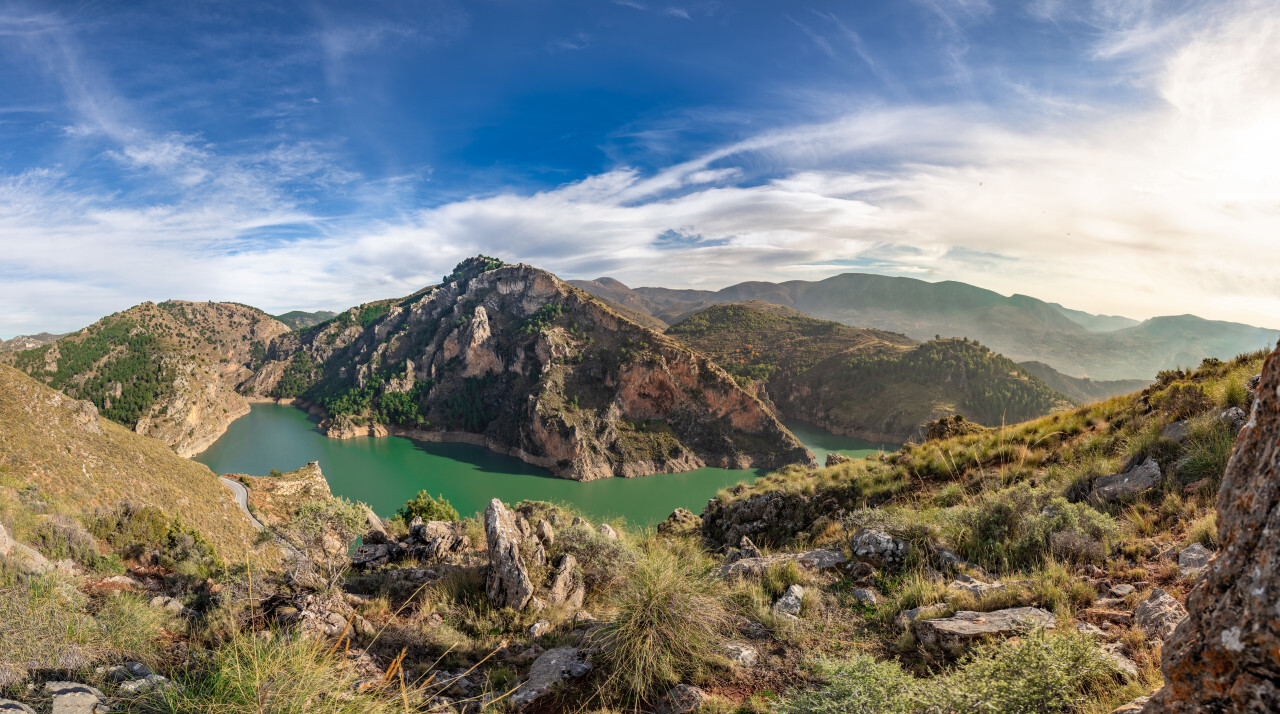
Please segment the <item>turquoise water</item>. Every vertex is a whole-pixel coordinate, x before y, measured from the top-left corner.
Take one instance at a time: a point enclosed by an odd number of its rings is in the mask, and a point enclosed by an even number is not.
[[[226,434],[195,459],[218,473],[264,474],[274,468],[286,472],[317,460],[334,494],[367,503],[379,514],[388,516],[420,490],[445,496],[463,515],[479,512],[495,496],[510,504],[528,498],[569,504],[597,519],[623,517],[631,524],[652,524],[664,519],[678,506],[699,512],[720,488],[742,482],[751,482],[765,473],[765,469],[737,470],[715,468],[629,479],[612,478],[582,483],[554,477],[546,470],[474,445],[425,442],[398,437],[329,439],[317,430],[317,419],[296,408],[261,403],[231,425]],[[829,450],[838,450],[854,457],[878,451],[881,445],[835,436],[807,424],[787,425],[816,453],[821,464]]]

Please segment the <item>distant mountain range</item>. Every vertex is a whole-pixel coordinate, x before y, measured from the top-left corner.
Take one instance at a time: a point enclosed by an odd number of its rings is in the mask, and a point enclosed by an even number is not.
[[[290,330],[301,330],[319,324],[335,317],[337,313],[323,310],[311,312],[295,310],[279,315],[274,315],[274,319],[288,326]]]
[[[1194,366],[1207,357],[1225,358],[1274,347],[1280,331],[1236,323],[1206,320],[1192,315],[1157,317],[1141,322],[1122,317],[1093,315],[1023,295],[1009,296],[955,281],[932,283],[916,279],[847,272],[821,281],[745,282],[716,291],[642,287],[633,289],[612,278],[572,282],[576,286],[619,305],[672,324],[711,305],[756,300],[790,307],[812,316],[853,326],[899,332],[922,342],[937,337],[969,337],[1018,362],[1042,362],[1070,376],[1100,380],[1152,379],[1160,370]]]

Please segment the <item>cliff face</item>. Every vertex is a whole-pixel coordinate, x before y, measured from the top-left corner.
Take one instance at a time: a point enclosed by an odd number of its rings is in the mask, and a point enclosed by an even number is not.
[[[404,300],[363,305],[318,328],[282,336],[272,344],[270,359],[250,383],[256,396],[301,397],[326,409],[330,436],[348,436],[384,428],[425,438],[479,443],[551,469],[557,475],[578,480],[682,471],[706,465],[736,468],[777,467],[791,463],[811,463],[812,457],[761,403],[712,362],[664,336],[637,325],[585,293],[534,267],[468,263],[461,265],[452,280]]]
[[[1162,668],[1166,684],[1149,701],[1144,712],[1280,712],[1280,350],[1268,357],[1257,392],[1252,418],[1239,436],[1218,495],[1218,524],[1219,552],[1186,600],[1189,613],[1164,648]]]
[[[236,391],[237,385],[253,376],[252,364],[265,356],[266,344],[289,329],[256,309],[232,303],[198,303],[171,301],[159,304],[145,303],[112,315],[50,345],[14,354],[9,361],[33,377],[74,397],[90,400],[110,419],[169,444],[181,456],[195,455],[216,440],[233,420],[248,412],[248,401]]]

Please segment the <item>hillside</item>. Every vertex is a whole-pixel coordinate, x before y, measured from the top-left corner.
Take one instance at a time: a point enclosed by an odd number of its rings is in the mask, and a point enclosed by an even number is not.
[[[708,465],[732,468],[771,467],[810,462],[812,457],[761,403],[712,362],[667,337],[636,324],[589,295],[540,270],[481,257],[464,262],[439,285],[400,299],[362,305],[310,329],[280,336],[270,346],[268,360],[244,389],[255,397],[299,398],[325,412],[327,434],[337,437],[397,431],[425,439],[456,440],[488,446],[577,480],[681,471]]]
[[[1021,368],[1037,377],[1052,389],[1064,395],[1076,403],[1083,404],[1141,390],[1150,384],[1152,380],[1122,380],[1096,381],[1086,378],[1069,377],[1041,362],[1029,361],[1018,364]]]
[[[953,280],[934,283],[914,279],[847,272],[821,281],[746,282],[715,291],[656,288],[632,288],[609,278],[574,283],[608,300],[647,312],[671,324],[707,306],[755,299],[791,307],[816,318],[901,333],[921,341],[935,336],[971,338],[1016,361],[1041,361],[1066,374],[1098,380],[1152,379],[1158,371],[1197,364],[1204,358],[1224,358],[1272,346],[1280,332],[1233,323],[1215,322],[1189,316],[1154,318],[1136,325],[1124,318],[1091,315],[1022,295],[1007,296]]]
[[[337,313],[323,310],[310,312],[295,310],[279,315],[271,316],[276,320],[284,324],[291,330],[301,330],[319,324],[335,317]]]
[[[109,316],[88,327],[45,346],[0,357],[17,368],[72,397],[93,402],[103,416],[166,443],[183,457],[198,453],[219,437],[233,420],[247,412],[249,403],[235,391],[235,386],[252,375],[251,366],[265,357],[267,342],[288,329],[259,310],[234,303],[200,303],[169,301],[158,304],[148,302]]]
[[[816,423],[832,432],[875,441],[901,442],[923,438],[927,422],[959,413],[980,424],[993,425],[1041,416],[1071,404],[1026,370],[983,347],[963,340],[937,340],[922,344],[896,333],[848,327],[836,322],[814,319],[790,308],[754,301],[706,308],[671,327],[667,333],[714,359],[740,379],[759,380],[784,417]]]
[[[226,559],[241,560],[254,549],[255,533],[246,516],[236,506],[231,494],[207,467],[176,455],[163,442],[135,433],[100,416],[92,403],[71,399],[8,366],[0,365],[0,481],[40,499],[62,504],[84,516],[119,506],[124,501],[155,507],[202,533]]]
[[[0,340],[0,353],[11,352],[17,352],[35,348],[52,343],[64,336],[46,332],[42,332],[34,335],[20,335],[8,340]]]

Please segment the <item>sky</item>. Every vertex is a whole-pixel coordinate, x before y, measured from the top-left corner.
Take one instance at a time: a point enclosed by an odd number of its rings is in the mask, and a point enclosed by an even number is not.
[[[1280,324],[1280,4],[1267,0],[397,0],[393,2],[0,2],[0,336],[73,330],[147,299],[232,300],[268,310],[339,309],[432,285],[462,258],[481,253],[545,268],[565,278],[615,277],[630,285],[717,288],[746,280],[818,279],[849,271],[967,282],[1007,294],[1027,294],[1092,312],[1141,318],[1185,313],[1270,327]]]

